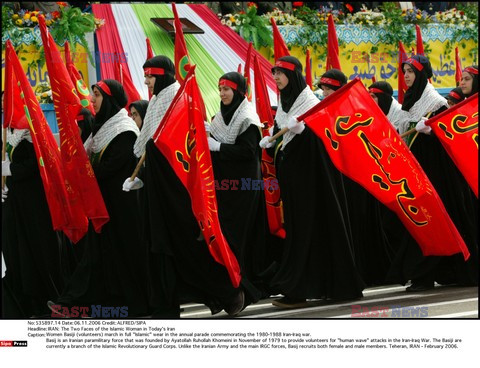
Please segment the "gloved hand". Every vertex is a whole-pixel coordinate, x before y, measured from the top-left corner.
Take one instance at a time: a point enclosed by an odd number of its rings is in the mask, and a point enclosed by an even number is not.
[[[6,184],[2,190],[2,203],[7,199],[8,191],[8,186],[7,188]]]
[[[129,178],[127,178],[123,184],[122,190],[127,192],[131,190],[137,190],[143,187],[144,185],[143,181],[137,177],[132,181],[129,176]]]
[[[270,136],[273,136],[274,127],[274,123],[269,129],[269,132]]]
[[[216,151],[220,151],[220,147],[221,143],[217,141],[213,138],[212,137],[208,137],[208,143],[210,151],[214,152]]]
[[[297,117],[293,117],[288,121],[287,126],[290,131],[295,134],[301,134],[305,128],[305,124],[302,122],[298,122],[296,118]]]
[[[11,163],[8,156],[6,156],[6,159],[2,161],[2,176],[9,176],[13,175],[11,173],[10,165]]]
[[[422,117],[420,121],[416,124],[415,128],[417,132],[423,133],[426,134],[430,134],[432,130],[433,129],[429,126],[425,125],[425,123],[428,119],[426,117]]]
[[[271,142],[269,141],[271,137],[272,136],[266,136],[259,142],[259,146],[264,149],[271,148],[275,143],[275,141]]]
[[[207,121],[204,121],[205,129],[206,133],[210,133],[211,132],[210,125]]]

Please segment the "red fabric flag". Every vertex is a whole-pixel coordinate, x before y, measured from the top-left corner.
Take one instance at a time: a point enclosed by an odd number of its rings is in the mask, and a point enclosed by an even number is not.
[[[398,97],[397,99],[400,104],[402,104],[404,99],[404,94],[405,92],[408,88],[406,84],[404,79],[404,75],[402,67],[402,63],[409,58],[404,47],[403,43],[399,40],[399,46],[398,67]]]
[[[153,137],[156,146],[168,161],[178,177],[189,193],[192,203],[192,209],[206,240],[209,250],[215,261],[225,266],[228,272],[233,286],[238,288],[241,278],[239,265],[224,236],[220,227],[214,182],[213,169],[204,124],[204,119],[201,106],[203,102],[194,74],[195,66],[191,66],[184,82],[170,105]]]
[[[147,49],[147,53],[146,60],[148,60],[154,57],[154,55],[152,47],[150,41],[150,40],[147,36],[146,41]],[[149,101],[152,97],[152,94],[149,90],[148,94],[149,96]]]
[[[88,88],[79,72],[75,66],[71,58],[70,49],[68,41],[65,41],[65,57],[67,70],[71,80],[74,85],[77,92],[77,96],[80,98],[80,102],[83,107],[89,109],[94,117],[95,113],[91,100],[91,96]]]
[[[328,22],[328,35],[327,52],[327,56],[326,69],[327,71],[333,68],[336,69],[341,70],[339,58],[339,48],[338,43],[333,16],[329,13]]]
[[[358,78],[357,78],[297,119],[303,120],[322,140],[335,166],[344,174],[361,185],[380,201],[397,214],[399,218],[418,243],[424,255],[450,255],[462,252],[466,261],[469,256],[469,252],[463,240],[449,216],[435,189],[406,145]]]
[[[262,173],[264,181],[264,189],[268,222],[270,233],[284,239],[286,235],[283,225],[283,209],[274,162],[274,158],[269,155],[266,150],[262,150]],[[256,100],[256,110],[263,125],[262,132],[263,137],[270,136],[269,128],[273,126],[274,122],[267,89],[262,71],[256,56],[255,55],[254,60],[255,94]]]
[[[33,144],[35,151],[47,201],[52,219],[53,230],[64,231],[67,236],[70,235],[75,239],[82,233],[87,225],[86,218],[81,216],[80,220],[85,221],[78,221],[78,214],[76,211],[77,205],[70,202],[69,194],[66,192],[71,188],[63,173],[61,157],[57,144],[29,82],[23,70],[19,60],[10,41],[7,39],[5,59],[12,63],[12,73],[19,82],[20,92],[20,97],[23,103],[22,107],[27,119]]]
[[[453,106],[447,110],[427,121],[425,124],[431,126],[434,132],[460,171],[463,175],[478,199],[478,92],[476,94]]]
[[[152,47],[150,41],[150,40],[147,36],[146,41],[147,49],[147,53],[146,60],[148,60],[154,57],[154,55]]]
[[[248,47],[247,54],[244,71],[244,77],[246,78],[247,84],[247,91],[246,96],[247,98],[251,103],[252,99],[252,93],[250,75],[250,67],[251,59],[252,47],[252,43],[250,42]]]
[[[279,31],[275,21],[272,16],[270,20],[272,25],[273,38],[274,48],[274,57],[275,61],[279,58],[285,56],[289,56],[290,54],[287,46],[282,36]]]
[[[241,74],[242,70],[242,67],[240,62],[237,68],[237,72]]]
[[[5,71],[4,100],[3,104],[4,114],[3,128],[22,129],[29,129],[27,118],[24,109],[24,105],[20,95],[21,91],[20,90],[19,84],[13,70],[11,55],[7,58],[7,54],[5,57]]]
[[[305,77],[307,85],[312,89],[312,75],[311,64],[310,51],[308,48],[306,52],[305,72]]]
[[[174,56],[175,60],[176,75],[176,79],[181,83],[183,82],[190,68],[190,61],[184,37],[183,32],[182,25],[179,19],[175,3],[172,3],[172,10],[174,14],[175,42]]]
[[[75,94],[75,89],[66,68],[61,59],[60,53],[51,35],[47,30],[44,17],[39,15],[39,23],[50,81],[60,135],[62,161],[64,174],[68,187],[68,199],[77,216],[78,223],[82,222],[85,227],[78,231],[63,230],[75,244],[88,231],[88,218],[92,221],[95,231],[100,232],[103,225],[110,220],[92,168],[82,143],[78,126],[75,119],[82,107],[79,97]]]
[[[130,77],[130,75],[126,70],[128,67],[124,60],[120,60],[116,58],[115,62],[116,66],[115,70],[116,72],[116,80],[120,82],[123,86],[127,95],[128,100],[125,109],[132,103],[136,101],[141,100],[141,97],[136,88],[133,82]]]
[[[456,85],[458,86],[461,80],[462,76],[462,70],[461,59],[460,59],[458,47],[455,47],[455,77]]]
[[[374,83],[376,82],[376,79],[374,75],[371,79],[373,84]]]
[[[416,25],[416,54],[419,55],[425,56],[424,51],[423,41],[420,27],[418,26],[420,25]]]

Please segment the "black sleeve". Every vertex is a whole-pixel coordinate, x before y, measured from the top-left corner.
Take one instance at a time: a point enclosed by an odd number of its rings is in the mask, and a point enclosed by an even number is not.
[[[11,162],[10,169],[12,174],[11,179],[12,182],[21,181],[28,179],[34,176],[39,176],[39,171],[36,154],[34,148],[33,144],[25,140],[22,140],[15,149],[13,153],[13,161]]]
[[[260,139],[260,134],[259,127],[251,124],[247,130],[238,136],[234,144],[226,144],[222,143],[219,152],[212,152],[212,154],[217,154],[220,159],[225,160],[249,160],[256,157],[257,147],[259,143]]]
[[[133,146],[137,136],[129,130],[118,135],[110,142],[103,155],[99,163],[94,168],[95,175],[98,180],[111,177],[125,165],[125,163],[130,161],[133,155]]]

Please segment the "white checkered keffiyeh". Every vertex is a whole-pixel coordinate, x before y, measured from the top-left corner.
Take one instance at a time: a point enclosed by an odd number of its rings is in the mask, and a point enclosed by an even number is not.
[[[94,136],[90,135],[84,144],[84,146],[88,155],[92,153],[97,153],[101,151],[118,135],[126,131],[133,131],[138,137],[139,130],[135,122],[128,115],[126,109],[121,109],[120,111],[105,122]]]
[[[7,128],[7,143],[11,145],[13,147],[15,147],[24,139],[32,143],[32,137],[31,137],[29,129],[14,129],[12,133],[9,128],[8,130]]]
[[[318,103],[320,103],[318,99],[311,90],[308,85],[299,95],[292,106],[288,113],[284,112],[280,103],[277,110],[275,119],[278,126],[280,130],[287,126],[288,122],[291,118],[300,116]],[[295,133],[288,131],[283,135],[283,142],[281,150],[284,150],[285,146],[295,137]]]
[[[234,113],[230,122],[227,126],[225,123],[222,115],[219,111],[213,119],[210,128],[212,134],[218,142],[226,144],[234,144],[238,136],[245,132],[251,124],[262,127],[262,125],[257,114],[254,109],[252,104],[251,104],[246,97]]]
[[[134,153],[137,157],[141,157],[145,151],[147,141],[152,138],[156,131],[167,110],[181,85],[177,81],[162,90],[158,95],[152,97],[147,108],[147,111],[144,118],[142,129],[134,145]]]

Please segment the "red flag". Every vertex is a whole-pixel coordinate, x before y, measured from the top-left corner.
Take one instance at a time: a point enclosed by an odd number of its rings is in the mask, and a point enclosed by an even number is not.
[[[250,75],[250,67],[251,59],[252,47],[252,43],[250,42],[248,47],[245,65],[244,72],[244,77],[246,78],[247,84],[247,92],[246,96],[249,102],[253,101],[252,100],[252,93]]]
[[[82,108],[80,100],[76,94],[75,89],[59,52],[51,35],[47,30],[44,17],[39,15],[39,23],[50,81],[60,135],[61,149],[61,154],[65,179],[67,180],[70,205],[74,208],[77,215],[77,221],[83,221],[85,227],[77,232],[67,230],[66,234],[75,244],[87,232],[88,226],[87,218],[91,220],[96,232],[100,232],[103,225],[110,220],[92,168],[82,143],[78,127],[75,118]]]
[[[376,82],[376,79],[374,75],[371,79],[373,84],[374,83]]]
[[[463,175],[478,199],[478,92],[476,94],[453,106],[447,110],[427,121],[425,125],[430,125],[449,155]]]
[[[425,56],[424,51],[424,49],[422,37],[421,30],[419,26],[420,25],[416,25],[416,54]]]
[[[306,52],[305,72],[306,76],[305,77],[307,85],[312,89],[312,75],[311,64],[310,51],[308,48]]]
[[[116,74],[116,78],[123,86],[127,95],[128,100],[126,106],[127,108],[132,103],[136,101],[141,100],[141,97],[137,90],[126,69],[128,67],[125,60],[116,59],[115,63],[116,65],[115,70]]]
[[[336,69],[341,70],[339,58],[339,48],[338,43],[333,16],[329,13],[328,22],[328,35],[327,52],[327,56],[326,69],[327,71],[333,68]]]
[[[179,82],[179,83],[183,82],[190,68],[190,61],[184,37],[183,32],[182,25],[178,16],[175,3],[172,3],[172,10],[174,14],[175,42],[175,48],[174,53],[176,73],[176,78]]]
[[[264,189],[268,222],[270,233],[284,239],[286,235],[283,225],[283,209],[274,162],[274,158],[269,155],[266,150],[262,150],[262,174],[264,181]],[[263,137],[270,135],[269,128],[273,126],[274,122],[267,89],[262,71],[256,56],[255,55],[254,60],[255,94],[256,100],[256,111],[263,125],[262,132]]]
[[[240,62],[237,68],[237,72],[241,74],[242,70],[242,67]]]
[[[404,79],[404,75],[402,67],[402,63],[406,60],[409,58],[408,57],[405,49],[403,44],[400,40],[399,42],[399,46],[398,67],[398,98],[397,98],[399,103],[402,104],[404,99],[404,94],[405,92],[408,88],[406,84]]]
[[[20,90],[19,84],[13,70],[11,55],[7,58],[7,54],[5,57],[5,73],[4,100],[3,104],[4,114],[3,128],[22,129],[29,129],[27,118],[24,109],[24,105],[20,95],[21,91]],[[14,49],[12,53],[15,53]]]
[[[462,76],[462,70],[461,59],[460,59],[458,47],[455,47],[455,77],[456,85],[458,86],[461,80]]]
[[[67,191],[71,189],[68,180],[64,177],[59,149],[34,93],[18,59],[10,40],[7,40],[5,58],[12,63],[12,71],[19,83],[21,97],[23,104],[23,109],[27,119],[35,151],[47,201],[52,219],[52,223],[54,230],[62,231],[76,239],[88,224],[84,216],[79,219],[84,221],[78,221],[79,216],[76,211],[77,205],[71,202]]]
[[[201,105],[203,101],[194,74],[195,66],[191,66],[184,82],[170,105],[153,137],[156,146],[168,161],[178,177],[189,193],[192,203],[192,209],[206,240],[211,254],[216,261],[226,267],[234,287],[238,287],[241,279],[239,265],[221,230],[218,215],[218,210],[215,191],[213,169],[204,124]]]
[[[275,21],[273,17],[270,19],[272,26],[273,37],[274,49],[274,57],[275,61],[279,58],[285,56],[289,56],[290,54],[287,46],[282,36],[279,31]]]
[[[150,40],[147,36],[146,40],[147,50],[146,60],[148,60],[154,57],[154,55],[152,47],[150,41]]]
[[[424,255],[451,255],[459,252],[463,253],[465,260],[469,257],[469,252],[433,186],[404,142],[382,112],[378,105],[372,100],[368,92],[359,79],[357,78],[320,103],[298,119],[303,120],[322,140],[335,166],[343,173],[361,185],[396,214],[420,246]]]
[[[146,38],[147,52],[146,60],[148,60],[154,57],[153,49],[152,49],[150,41],[148,37]],[[149,90],[148,94],[149,96],[149,101],[152,97],[152,94]]]
[[[96,115],[91,100],[91,96],[88,88],[79,72],[75,66],[73,62],[70,54],[70,50],[68,40],[65,43],[65,57],[67,70],[71,80],[74,85],[77,92],[77,95],[80,99],[81,106],[85,108],[88,108],[93,115]]]

